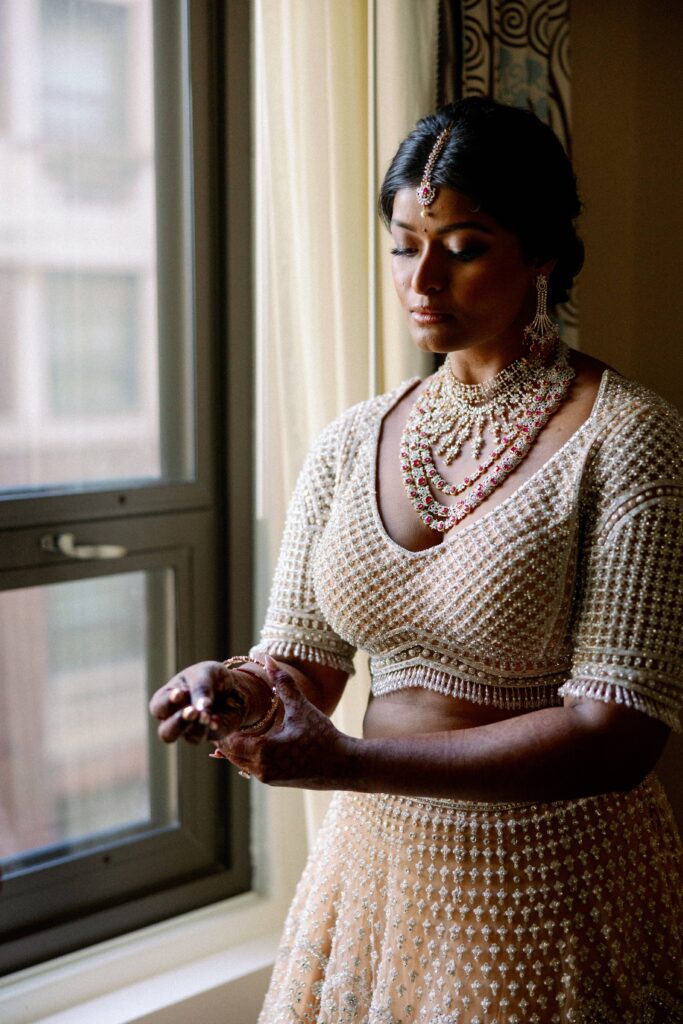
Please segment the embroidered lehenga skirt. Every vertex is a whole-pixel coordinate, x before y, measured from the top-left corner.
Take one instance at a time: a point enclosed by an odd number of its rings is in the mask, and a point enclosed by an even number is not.
[[[457,801],[345,793],[335,794],[292,905],[260,1024],[610,1024],[672,1024],[683,1021],[682,852],[669,806],[656,779],[652,776],[631,792],[549,803],[479,804]]]

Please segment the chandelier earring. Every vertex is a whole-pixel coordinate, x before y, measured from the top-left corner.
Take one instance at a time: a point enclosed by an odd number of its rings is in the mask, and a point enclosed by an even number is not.
[[[547,314],[548,277],[540,272],[536,278],[537,306],[536,313],[532,322],[524,328],[524,339],[528,345],[530,354],[544,362],[547,359],[555,347],[560,338],[559,325]]]

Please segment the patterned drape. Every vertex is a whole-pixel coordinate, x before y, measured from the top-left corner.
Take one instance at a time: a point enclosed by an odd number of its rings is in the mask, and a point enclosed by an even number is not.
[[[555,130],[571,157],[570,53],[570,0],[440,0],[439,99],[444,102],[470,95],[486,95],[506,104],[531,109]],[[571,301],[558,310],[566,340],[576,344],[576,310]]]

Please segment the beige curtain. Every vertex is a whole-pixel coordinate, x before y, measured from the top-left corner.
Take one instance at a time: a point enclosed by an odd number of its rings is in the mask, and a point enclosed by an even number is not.
[[[437,0],[256,0],[254,30],[255,100],[255,274],[257,393],[257,559],[259,586],[257,621],[262,619],[287,504],[306,451],[323,426],[346,407],[426,369],[403,330],[388,275],[388,239],[376,222],[375,199],[378,183],[399,141],[419,116],[434,107]],[[365,656],[358,657],[358,674],[351,682],[334,720],[344,731],[359,733],[369,685]],[[324,794],[307,794],[304,803],[309,836],[313,834],[329,798]]]

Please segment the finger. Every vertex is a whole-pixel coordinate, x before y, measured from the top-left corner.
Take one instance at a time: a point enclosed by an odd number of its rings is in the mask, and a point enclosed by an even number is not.
[[[291,675],[282,667],[278,665],[270,655],[266,655],[265,660],[266,672],[270,683],[277,687],[281,686],[286,694],[292,698],[301,694]]]
[[[200,713],[208,711],[213,707],[215,696],[225,678],[225,670],[223,664],[216,662],[204,662],[197,665],[190,684],[190,699],[192,704]]]
[[[188,703],[190,699],[190,688],[184,675],[180,674],[171,679],[167,685],[157,690],[150,700],[149,707],[151,714],[158,719],[166,719]]]
[[[278,666],[275,670],[268,666],[268,674],[270,682],[274,685],[278,696],[283,704],[286,718],[288,713],[308,705],[309,703],[307,699],[301,692],[291,675],[285,670]]]
[[[160,739],[166,743],[171,743],[183,738],[191,726],[191,722],[183,717],[184,708],[175,712],[175,714],[163,721],[158,728],[157,732]]]
[[[172,743],[181,738],[194,745],[199,743],[211,734],[211,716],[206,712],[200,712],[189,704],[161,723],[157,731],[160,739],[167,743]]]

